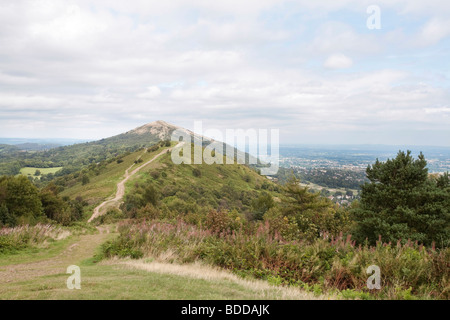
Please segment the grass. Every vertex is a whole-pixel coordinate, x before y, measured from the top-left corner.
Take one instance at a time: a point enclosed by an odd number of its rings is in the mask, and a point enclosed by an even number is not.
[[[183,265],[184,266],[152,261],[109,260],[99,263],[97,257],[102,243],[117,236],[112,226],[103,226],[99,233],[74,236],[50,244],[48,248],[0,257],[0,299],[11,299],[20,300],[25,299],[100,300],[111,299],[115,300],[134,299],[165,300],[207,300],[211,299],[228,300],[281,299],[314,299],[313,295],[301,291],[271,286],[267,282],[242,280],[228,272],[197,264]],[[69,276],[66,272],[68,265],[78,265],[81,270],[81,290],[67,290],[66,282]]]
[[[37,224],[39,225],[31,226],[26,225],[12,228],[4,228],[0,229],[0,257],[12,253],[16,253],[26,249],[31,249],[41,247],[46,247],[48,244],[57,240],[65,239],[66,237],[70,236],[71,232],[60,227],[49,225]]]
[[[260,175],[249,167],[235,164],[211,165],[206,164],[192,165],[181,164],[177,165],[172,163],[170,154],[164,154],[155,161],[144,168],[129,180],[126,184],[126,194],[136,194],[136,185],[145,186],[152,184],[158,191],[162,203],[172,209],[179,212],[187,210],[194,210],[192,206],[196,206],[198,210],[209,208],[218,208],[220,204],[227,206],[231,209],[235,208],[241,212],[249,211],[251,199],[256,198],[262,191],[271,193],[274,198],[280,197],[279,188],[265,177]],[[198,170],[201,174],[197,177],[193,170]],[[151,176],[155,172],[159,173],[159,177]]]
[[[101,265],[81,266],[81,290],[69,290],[66,286],[67,275],[62,268],[60,273],[35,278],[31,280],[17,282],[3,286],[0,290],[0,299],[47,299],[102,300],[106,299],[117,300],[138,300],[142,299],[153,300],[209,300],[213,299],[226,300],[282,299],[287,297],[277,289],[268,285],[263,290],[259,287],[223,279],[207,280],[181,275],[147,271],[121,265]],[[292,293],[291,298],[314,297],[298,292],[297,296]]]
[[[153,259],[147,259],[143,260],[126,260],[121,262],[121,264],[134,268],[165,275],[175,275],[191,279],[203,280],[214,284],[227,286],[234,283],[233,289],[236,287],[245,289],[250,295],[246,299],[283,299],[287,300],[292,299],[298,300],[311,299],[324,299],[325,295],[315,295],[296,288],[291,288],[273,285],[268,282],[251,278],[247,279],[242,278],[228,271],[197,262],[183,265],[165,262],[166,261],[156,261]]]
[[[203,263],[232,271],[241,276],[262,279],[278,285],[282,284],[304,289],[318,294],[343,292],[341,296],[347,298],[370,299],[448,299],[449,289],[448,274],[449,249],[441,250],[428,249],[413,243],[393,245],[379,242],[376,247],[362,246],[356,247],[349,237],[345,238],[341,236],[329,239],[318,239],[312,243],[301,241],[285,241],[272,232],[269,223],[259,225],[258,230],[241,229],[231,232],[215,232],[211,229],[199,228],[185,223],[180,220],[176,223],[158,221],[134,223],[122,223],[119,227],[121,236],[103,246],[105,257],[123,256],[156,258],[163,261],[192,264],[199,261]],[[367,277],[366,268],[371,265],[378,265],[382,271],[381,279],[382,289],[378,291],[368,290],[366,286]]]
[[[106,165],[105,169],[101,170],[98,175],[89,176],[90,182],[84,186],[80,181],[75,183],[60,193],[61,196],[67,196],[73,199],[76,197],[80,196],[90,204],[85,210],[85,214],[90,217],[94,208],[104,200],[114,195],[117,189],[117,185],[123,178],[126,170],[131,167],[130,172],[141,164],[135,164],[134,161],[140,158],[145,162],[149,160],[161,151],[162,149],[150,153],[142,150],[132,153],[122,158],[123,162],[119,163],[115,161]]]
[[[323,189],[330,191],[330,193],[334,194],[335,193],[339,191],[343,194],[345,195],[347,191],[345,188],[331,188],[325,187],[315,184],[311,182],[306,182],[308,183],[301,183],[300,185],[305,187],[305,186],[317,192],[318,191],[319,192]],[[349,190],[353,192],[354,195],[358,195],[360,191],[356,189],[347,189]]]
[[[85,225],[73,226],[69,228],[63,227],[52,228],[48,226],[37,225],[32,227],[24,227],[6,228],[0,230],[0,241],[4,240],[5,234],[8,230],[13,231],[12,243],[26,243],[23,247],[16,250],[3,250],[0,253],[0,271],[2,266],[36,262],[36,261],[52,259],[63,252],[65,248],[79,241],[80,236],[95,233],[96,231],[95,227]],[[41,229],[45,229],[48,231],[43,233]],[[25,238],[29,240],[24,241]]]
[[[71,236],[65,239],[49,243],[45,248],[33,247],[26,248],[22,250],[18,251],[14,253],[4,254],[0,255],[0,271],[2,270],[2,266],[12,265],[26,263],[34,262],[48,259],[52,258],[59,254],[68,246],[76,241],[79,237],[75,236]]]
[[[25,167],[20,169],[20,174],[31,177],[35,178],[36,177],[40,179],[41,175],[44,175],[52,173],[53,174],[57,172],[63,168],[63,167],[46,168],[30,167]],[[35,176],[36,169],[40,171],[40,175],[39,176]]]
[[[163,155],[142,169],[128,180],[125,187],[125,195],[135,192],[134,185],[138,183],[145,185],[149,180],[153,181],[158,189],[168,186],[176,186],[176,189],[191,193],[193,186],[210,194],[220,194],[222,186],[227,185],[237,193],[243,191],[255,193],[254,188],[261,190],[261,186],[268,185],[275,186],[266,178],[259,175],[254,171],[246,166],[238,165],[174,165],[171,160],[171,156],[169,152]],[[132,153],[122,158],[123,162],[119,163],[115,161],[108,163],[97,175],[89,174],[89,183],[84,185],[79,181],[74,180],[68,183],[69,187],[60,193],[61,196],[68,196],[73,199],[79,195],[89,204],[85,209],[85,217],[90,217],[95,207],[103,201],[115,195],[117,183],[124,177],[125,170],[131,167],[130,171],[148,161],[166,148],[160,148],[152,153],[142,150]],[[162,175],[158,179],[152,178],[150,172],[157,171]],[[201,177],[195,177],[192,172],[195,167],[201,171]],[[134,164],[139,157],[143,162]],[[275,198],[279,195],[274,193]],[[171,201],[170,197],[167,201]]]
[[[122,266],[111,266],[100,265],[96,266],[81,267],[81,273],[82,281],[80,290],[70,290],[66,288],[66,282],[68,275],[63,272],[49,276],[37,278],[30,281],[24,281],[8,285],[0,293],[0,299],[71,299],[102,300],[106,299],[119,300],[138,299],[161,300],[178,300],[191,299],[195,300],[218,299],[259,299],[258,295],[250,289],[225,281],[209,281],[174,275],[165,275],[139,270],[128,269]]]
[[[99,175],[89,176],[90,182],[84,186],[79,181],[59,194],[62,196],[68,196],[72,198],[79,196],[91,203],[97,204],[114,193],[116,188],[117,183],[121,180],[124,175],[126,169],[132,166],[137,157],[143,153],[141,150],[140,152],[136,152],[124,157],[122,163],[112,162],[106,165],[106,169],[102,171]]]
[[[266,178],[258,174],[253,170],[244,165],[228,164],[218,165],[199,164],[197,165],[173,165],[170,153],[162,156],[155,161],[144,168],[138,173],[136,178],[130,180],[127,185],[131,186],[135,181],[144,181],[151,177],[150,172],[154,170],[164,171],[168,176],[165,178],[159,177],[158,181],[168,180],[168,181],[182,184],[186,186],[193,184],[206,188],[216,185],[222,186],[223,184],[232,183],[234,188],[241,190],[253,191],[256,185],[261,185],[265,183],[273,184]],[[200,178],[193,175],[193,168],[199,169],[201,173]],[[243,179],[247,176],[251,179],[248,182]]]

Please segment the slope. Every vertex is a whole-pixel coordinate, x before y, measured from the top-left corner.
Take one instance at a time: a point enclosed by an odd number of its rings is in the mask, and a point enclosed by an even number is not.
[[[276,199],[279,195],[279,186],[260,175],[254,170],[244,165],[206,165],[176,165],[172,162],[168,147],[154,147],[147,150],[143,149],[92,165],[78,172],[60,178],[54,181],[60,189],[60,196],[73,199],[81,198],[85,204],[85,217],[90,218],[94,211],[102,202],[112,200],[118,191],[117,186],[123,181],[127,171],[131,172],[142,166],[143,167],[125,182],[123,212],[130,213],[130,217],[135,217],[136,211],[145,207],[150,203],[147,190],[154,189],[155,199],[159,207],[179,213],[196,212],[202,214],[211,209],[222,210],[236,210],[241,213],[251,214],[252,201],[265,192],[271,193]],[[85,176],[89,182],[83,183]]]
[[[0,149],[0,174],[4,174],[15,175],[19,173],[21,167],[65,167],[58,175],[60,176],[74,172],[89,164],[100,162],[128,151],[133,152],[142,147],[149,147],[162,140],[170,139],[170,135],[177,127],[162,121],[156,121],[121,134],[96,141],[64,146],[45,151],[35,152],[18,152],[18,149],[12,149],[3,145]],[[12,166],[10,162],[14,162],[17,165]]]

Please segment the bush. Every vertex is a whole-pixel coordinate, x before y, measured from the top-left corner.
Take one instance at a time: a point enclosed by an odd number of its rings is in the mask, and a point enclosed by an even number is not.
[[[83,186],[89,184],[90,182],[90,180],[88,176],[84,175],[83,174],[82,180],[82,184]]]
[[[8,176],[0,177],[0,225],[8,225],[12,227],[18,224],[35,224],[40,221],[43,222],[45,219],[38,189],[34,186],[32,182],[22,175],[17,177]]]
[[[150,152],[154,152],[158,150],[159,149],[159,145],[155,145],[149,148],[148,149],[147,151]]]
[[[92,222],[94,225],[107,224],[114,223],[121,219],[126,218],[125,217],[124,213],[120,210],[116,208],[109,208],[106,213],[95,218]]]
[[[267,211],[275,206],[275,203],[272,196],[269,193],[263,192],[258,198],[253,200],[252,203],[252,209],[257,220],[262,220],[264,215]]]
[[[230,214],[226,212],[222,211],[211,210],[207,215],[205,224],[208,230],[214,234],[223,234],[230,233],[234,230],[238,230],[241,225],[240,220],[237,216],[234,217]]]
[[[153,171],[149,174],[151,175],[153,179],[157,180],[160,176],[160,172],[156,170]]]
[[[193,168],[192,172],[195,177],[201,177],[201,175],[202,175],[200,170],[197,168]]]

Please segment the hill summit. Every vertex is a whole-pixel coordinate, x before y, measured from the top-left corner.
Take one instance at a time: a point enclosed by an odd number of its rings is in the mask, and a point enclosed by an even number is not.
[[[161,140],[166,140],[170,139],[170,136],[173,131],[180,128],[176,126],[161,120],[159,120],[144,125],[136,128],[125,133],[126,134],[146,135],[147,134],[158,137]]]

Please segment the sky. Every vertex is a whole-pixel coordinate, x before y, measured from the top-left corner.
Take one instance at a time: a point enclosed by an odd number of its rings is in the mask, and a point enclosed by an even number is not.
[[[280,143],[319,144],[369,144],[450,146],[450,0],[315,0],[281,1],[271,0],[107,1],[0,0],[0,137],[98,139],[118,134],[150,122],[161,120],[193,130],[194,121],[202,121],[205,129],[280,129]],[[369,9],[375,5],[379,10],[379,18]],[[379,22],[375,29],[367,26],[371,24]]]

